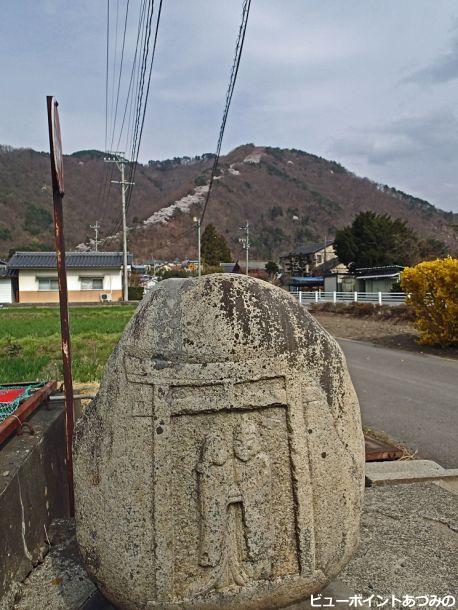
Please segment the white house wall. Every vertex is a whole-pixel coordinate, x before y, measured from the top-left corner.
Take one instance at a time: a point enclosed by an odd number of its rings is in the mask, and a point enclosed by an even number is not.
[[[100,301],[100,295],[104,293],[111,295],[111,300],[115,301],[122,299],[122,275],[121,270],[105,269],[86,269],[72,269],[67,271],[67,285],[70,302],[89,302]],[[57,278],[57,271],[45,270],[20,270],[18,279],[19,287],[19,302],[54,302],[58,301],[58,290],[38,290],[38,278]],[[98,278],[103,277],[103,290],[82,290],[80,279],[84,277]]]
[[[0,278],[0,303],[12,303],[14,299],[13,300],[13,295],[12,282],[10,278]]]

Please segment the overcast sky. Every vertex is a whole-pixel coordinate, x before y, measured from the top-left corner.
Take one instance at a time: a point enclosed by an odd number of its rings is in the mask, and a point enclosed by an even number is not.
[[[223,145],[225,152],[243,143],[298,148],[338,161],[356,173],[425,198],[444,209],[458,211],[458,2],[454,0],[252,0],[246,43]],[[104,147],[106,0],[0,0],[1,11],[0,30],[0,144],[48,150],[44,95],[55,94],[59,98],[65,152]],[[241,0],[165,0],[152,85],[140,157],[142,161],[214,151],[241,12]],[[131,0],[125,60],[129,66],[133,56],[139,0]],[[128,0],[110,0],[113,18],[119,1],[120,19]]]

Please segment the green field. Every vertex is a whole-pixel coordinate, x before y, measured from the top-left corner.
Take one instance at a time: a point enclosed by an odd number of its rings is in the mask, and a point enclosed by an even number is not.
[[[0,383],[5,383],[26,380],[62,379],[59,311],[57,307],[9,307],[0,309]],[[87,382],[100,380],[106,362],[128,321],[135,310],[136,305],[108,305],[110,306],[70,307],[70,317],[73,370],[73,377],[76,382]]]

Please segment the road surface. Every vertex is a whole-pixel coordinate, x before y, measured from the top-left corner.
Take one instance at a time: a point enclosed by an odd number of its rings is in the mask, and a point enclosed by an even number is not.
[[[446,468],[458,468],[458,361],[399,350],[379,347],[366,343],[342,339],[338,340],[346,356],[351,376],[360,402],[363,424],[369,426],[378,431],[383,431],[393,438],[406,444],[411,448],[418,451],[418,457],[435,460]]]

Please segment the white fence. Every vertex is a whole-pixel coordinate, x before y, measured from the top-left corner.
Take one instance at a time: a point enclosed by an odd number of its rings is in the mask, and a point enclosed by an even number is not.
[[[304,292],[299,291],[291,293],[298,297],[299,302],[305,304],[325,302],[340,303],[358,302],[365,303],[372,303],[380,305],[387,304],[392,305],[405,303],[405,293],[367,292],[326,292],[322,291]]]

